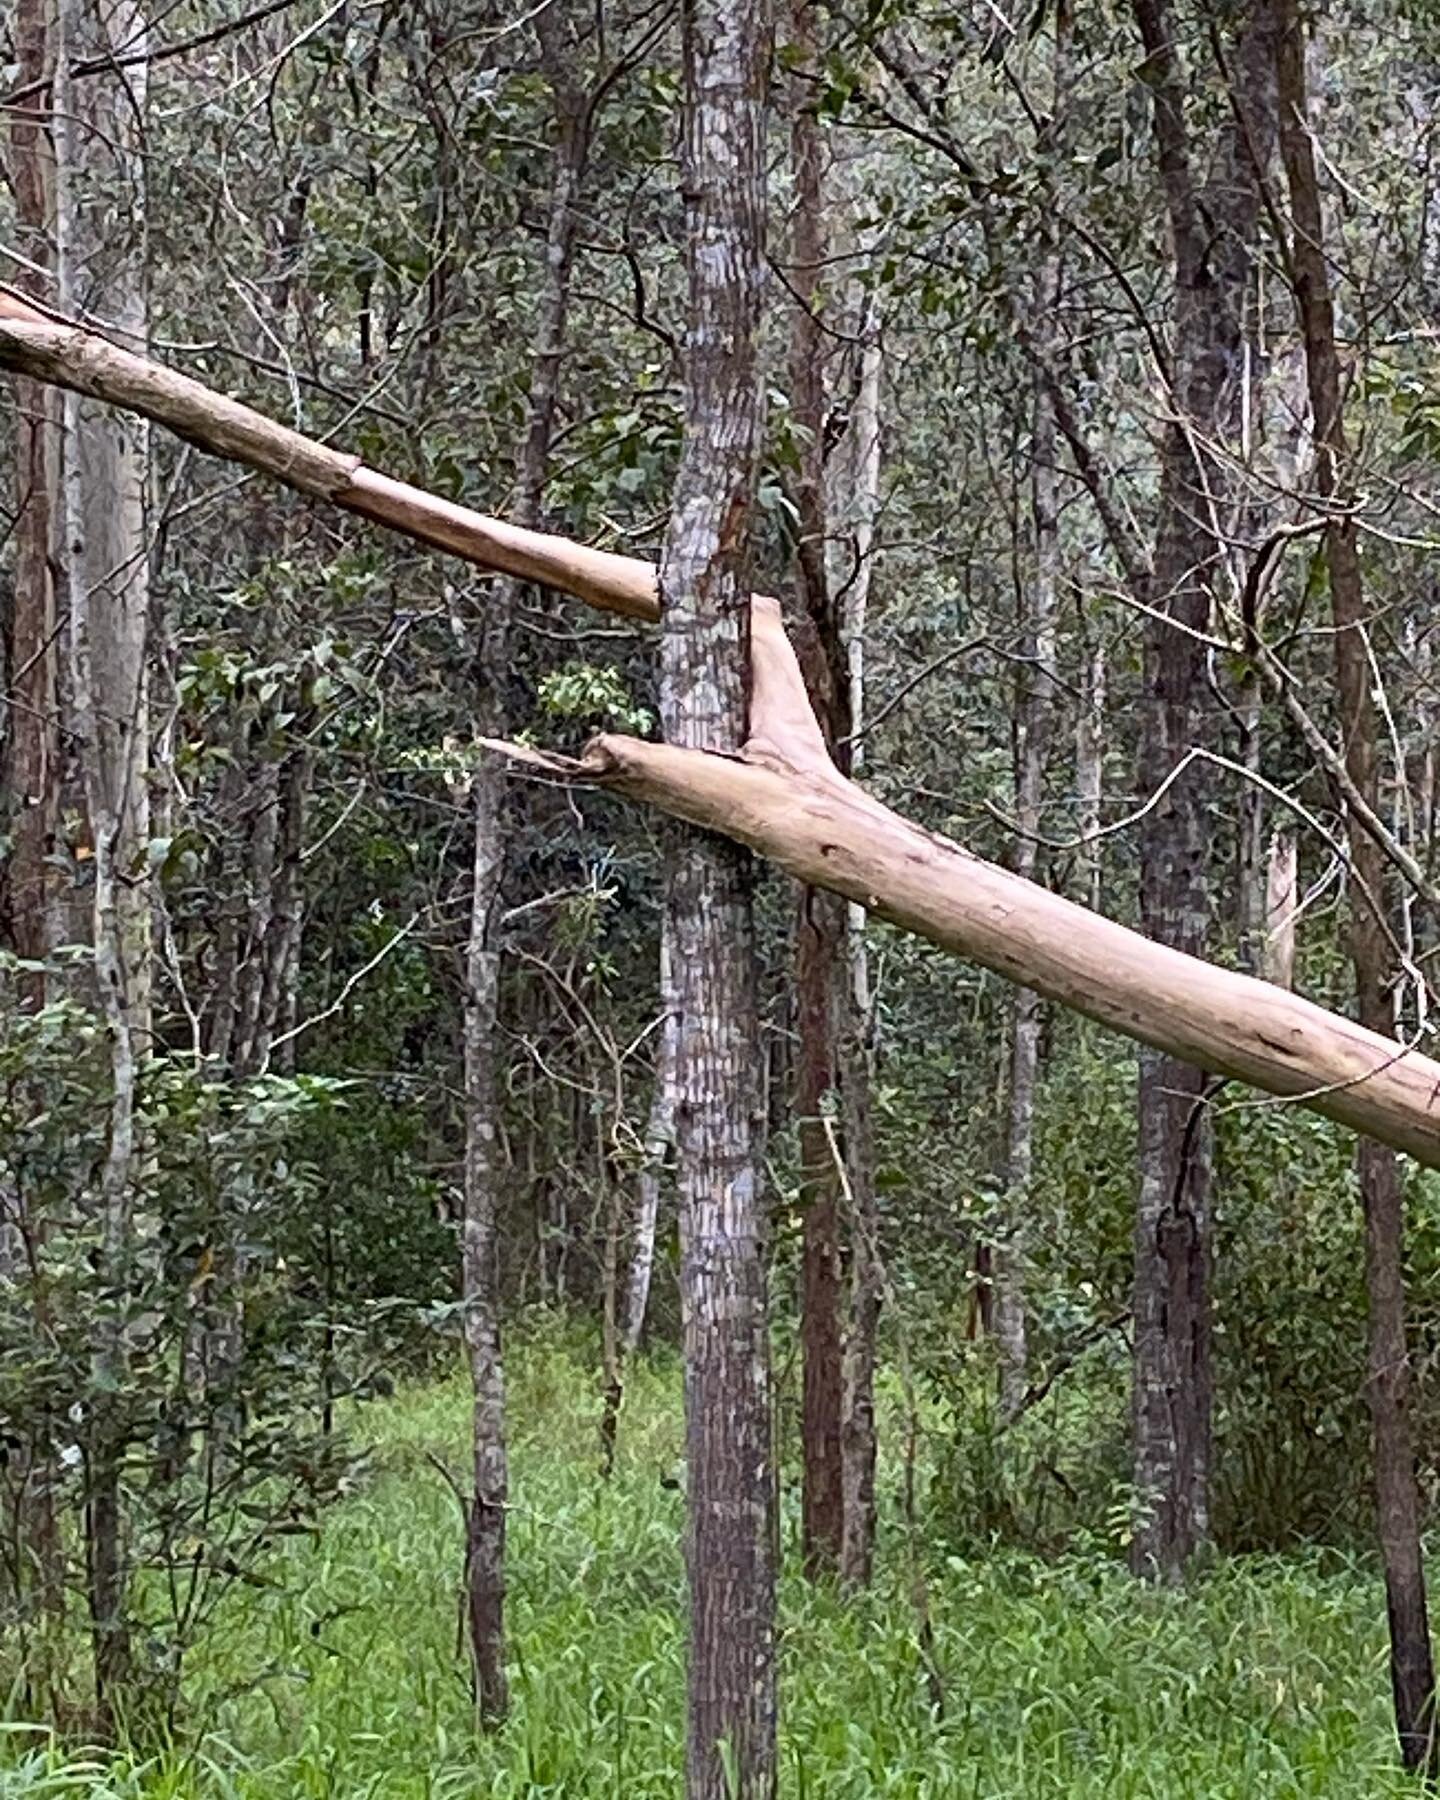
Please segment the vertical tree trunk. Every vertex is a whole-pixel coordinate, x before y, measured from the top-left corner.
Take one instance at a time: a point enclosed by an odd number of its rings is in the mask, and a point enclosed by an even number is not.
[[[839,1572],[847,1585],[864,1586],[870,1581],[875,1539],[875,1478],[877,1447],[874,1392],[882,1282],[874,1160],[870,983],[864,908],[849,904],[846,916],[846,956],[840,984],[840,1067],[850,1249],[849,1318],[845,1344],[842,1437],[843,1534]],[[865,649],[881,466],[880,412],[882,356],[877,324],[867,309],[861,314],[859,376],[848,429],[834,460],[829,488],[830,544],[829,588],[843,612],[842,636],[846,655],[851,773],[858,773],[864,754]]]
[[[679,1018],[676,999],[671,923],[667,914],[661,930],[659,990],[662,1018],[655,1062],[654,1084],[643,1146],[643,1163],[638,1176],[632,1248],[627,1281],[621,1341],[624,1358],[632,1357],[638,1349],[645,1326],[653,1275],[658,1218],[666,1161],[673,1143],[677,1100],[676,1082],[679,1041]]]
[[[63,564],[69,613],[71,712],[78,743],[93,859],[93,935],[95,978],[110,1045],[111,1092],[106,1155],[99,1180],[102,1276],[114,1307],[95,1348],[97,1397],[89,1423],[87,1553],[97,1715],[102,1729],[113,1731],[116,1705],[129,1677],[128,1565],[121,1484],[124,1437],[99,1396],[118,1388],[126,1354],[125,1303],[131,1252],[137,1085],[150,1031],[150,904],[143,874],[148,836],[148,679],[149,547],[147,525],[148,433],[144,423],[67,393],[64,405]],[[147,341],[144,140],[145,64],[71,82],[67,65],[145,49],[145,19],[132,1],[61,0],[55,71],[56,208],[60,305],[68,312],[103,315],[128,348],[144,353]]]
[[[1190,633],[1205,631],[1226,545],[1228,473],[1223,459],[1205,446],[1236,437],[1238,388],[1232,379],[1260,213],[1255,158],[1264,157],[1274,133],[1263,74],[1268,55],[1262,11],[1246,22],[1236,50],[1235,113],[1214,153],[1215,172],[1200,185],[1185,112],[1189,86],[1176,49],[1176,26],[1166,0],[1135,0],[1174,260],[1175,348],[1169,398],[1173,414],[1162,445],[1160,507],[1150,600],[1159,615],[1146,627],[1144,712],[1139,770],[1143,792],[1155,793],[1202,734],[1205,647]],[[1146,1048],[1140,1055],[1140,1175],[1135,1238],[1134,1475],[1143,1513],[1131,1545],[1136,1572],[1173,1581],[1208,1535],[1213,1383],[1210,1334],[1210,1209],[1211,1135],[1203,1072]],[[1209,930],[1207,831],[1201,785],[1182,776],[1146,814],[1140,825],[1141,913],[1146,934],[1192,954],[1204,954]]]
[[[61,791],[57,607],[52,569],[60,503],[61,395],[40,383],[22,378],[15,383],[15,509],[12,601],[0,644],[5,702],[0,720],[0,833],[9,838],[9,853],[0,866],[0,941],[20,959],[39,965],[58,941],[54,868]],[[47,121],[53,41],[49,0],[20,0],[14,14],[16,74],[21,90],[36,89],[10,110],[11,172],[18,250],[38,270],[53,265],[54,159]],[[64,1605],[64,1568],[53,1498],[54,1467],[42,1433],[14,1457],[15,1539],[19,1552],[16,1604],[57,1613]],[[27,1215],[23,1192],[0,1190],[0,1279],[9,1280],[17,1271],[25,1242],[34,1245],[42,1223]],[[17,976],[14,998],[27,1009],[44,1005],[49,988],[45,975],[31,971]],[[14,278],[21,291],[49,300],[48,282],[20,265]],[[36,1322],[43,1328],[47,1306],[43,1283],[32,1284]],[[42,1706],[49,1673],[41,1669],[36,1680]]]
[[[506,831],[503,771],[488,757],[476,769],[472,786],[474,857],[463,1016],[466,1145],[462,1286],[473,1397],[473,1497],[468,1531],[466,1569],[467,1604],[478,1716],[487,1727],[502,1721],[509,1707],[504,1658],[505,1545],[508,1474],[500,1319],[499,1214],[503,1185],[498,1082],[501,893],[505,869]],[[579,216],[576,207],[590,146],[590,104],[569,73],[553,10],[537,16],[544,73],[552,89],[557,127],[536,348],[532,366],[527,421],[518,463],[514,510],[518,523],[532,527],[540,516],[559,392]],[[504,690],[510,624],[522,585],[507,577],[487,601],[476,662],[476,727],[483,736],[504,735],[508,712]]]
[[[1092,910],[1100,911],[1102,895],[1102,869],[1100,851],[1101,808],[1104,789],[1104,730],[1107,676],[1107,663],[1105,645],[1098,641],[1082,643],[1084,658],[1082,669],[1080,697],[1075,729],[1075,752],[1078,836],[1081,844],[1077,860],[1081,897]]]
[[[1268,853],[1260,969],[1265,979],[1288,989],[1293,988],[1296,945],[1296,923],[1298,864],[1296,839],[1290,832],[1275,831]]]
[[[1345,504],[1347,450],[1335,318],[1326,259],[1323,209],[1310,131],[1304,32],[1297,0],[1277,0],[1276,68],[1280,105],[1280,141],[1291,201],[1290,268],[1305,346],[1315,459],[1314,487],[1320,498],[1338,505],[1326,528],[1326,556],[1331,597],[1338,702],[1347,773],[1366,804],[1378,810],[1377,719],[1357,530]],[[1368,1395],[1373,1435],[1378,1526],[1386,1586],[1392,1685],[1399,1742],[1406,1767],[1435,1769],[1435,1683],[1420,1532],[1420,1509],[1409,1415],[1412,1377],[1406,1338],[1403,1259],[1404,1201],[1398,1158],[1389,1148],[1364,1138],[1357,1147],[1357,1170],[1365,1218],[1365,1268],[1369,1315]],[[1352,887],[1348,929],[1361,1023],[1393,1036],[1395,1016],[1389,986],[1393,965],[1385,919]],[[1358,886],[1379,905],[1387,873],[1382,851],[1351,817],[1348,850]]]
[[[680,1028],[677,1188],[681,1222],[689,1520],[687,1554],[690,1595],[687,1781],[689,1800],[769,1800],[776,1781],[775,1592],[763,1208],[760,1187],[762,1106],[750,858],[735,846],[687,829],[674,833],[668,871]],[[765,9],[739,0],[687,0],[684,14],[686,255],[689,284],[684,440],[662,563],[661,711],[666,738],[676,745],[736,751],[746,737],[748,622],[746,556],[763,421],[756,351],[764,279],[765,107],[770,35]]]
[[[1032,579],[1023,586],[1027,596],[1022,636],[1023,667],[1015,723],[1015,787],[1017,834],[1012,864],[1027,879],[1035,879],[1056,678],[1056,643],[1060,574],[1058,431],[1048,386],[1038,373],[1033,377],[1031,467],[1034,566]],[[1039,1051],[1045,1013],[1039,997],[1030,989],[1018,988],[1013,997],[1003,1180],[1005,1236],[992,1255],[993,1323],[998,1354],[1000,1414],[1006,1422],[1018,1416],[1026,1390],[1028,1361],[1024,1274],[1025,1250],[1024,1224],[1029,1205]],[[1034,315],[1040,356],[1048,366],[1059,363],[1062,266],[1058,241],[1053,232],[1036,269]],[[1056,12],[1051,109],[1042,134],[1048,153],[1057,154],[1061,141],[1070,49],[1071,11],[1062,3]]]
[[[802,1211],[801,1330],[803,1361],[802,1440],[802,1543],[805,1568],[812,1576],[837,1572],[843,1541],[842,1423],[844,1396],[840,1169],[835,1156],[840,1016],[846,945],[846,903],[826,891],[801,889],[795,940],[795,989],[798,1048],[794,1104],[798,1127]],[[816,11],[814,0],[792,0],[789,36],[795,65],[791,80],[791,161],[794,185],[790,281],[794,299],[790,353],[791,414],[797,428],[799,469],[794,483],[798,534],[796,561],[806,676],[813,708],[832,752],[848,735],[848,679],[839,620],[830,598],[826,558],[824,337],[817,311],[824,302],[819,283],[826,256],[821,137],[815,109]]]

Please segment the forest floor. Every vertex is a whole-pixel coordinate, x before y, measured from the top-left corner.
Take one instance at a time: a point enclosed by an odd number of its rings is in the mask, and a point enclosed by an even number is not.
[[[677,1800],[683,1747],[681,1425],[677,1370],[650,1363],[633,1371],[613,1480],[597,1480],[596,1370],[550,1332],[527,1341],[512,1358],[513,1509],[510,1526],[513,1720],[494,1740],[476,1742],[456,1639],[459,1507],[434,1460],[463,1471],[468,1402],[462,1382],[406,1391],[360,1415],[371,1458],[356,1493],[328,1516],[321,1538],[287,1544],[273,1585],[236,1592],[194,1661],[190,1748],[139,1763],[104,1757],[77,1768],[19,1724],[0,1733],[0,1800],[61,1793],[93,1800],[539,1800]],[[935,1670],[918,1651],[912,1555],[892,1529],[874,1592],[848,1604],[787,1578],[783,1596],[783,1792],[787,1800],[1151,1797],[1343,1796],[1355,1800],[1416,1791],[1396,1774],[1389,1731],[1381,1598],[1372,1571],[1334,1556],[1228,1561],[1183,1595],[1141,1591],[1106,1557],[956,1559],[929,1545],[925,1570]]]

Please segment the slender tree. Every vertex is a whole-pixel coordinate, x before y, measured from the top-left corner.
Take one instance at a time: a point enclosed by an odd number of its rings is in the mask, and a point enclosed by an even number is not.
[[[1326,250],[1325,222],[1310,120],[1305,36],[1297,0],[1277,0],[1276,64],[1281,149],[1290,195],[1289,267],[1304,341],[1315,454],[1314,489],[1326,512],[1325,547],[1334,637],[1336,688],[1346,771],[1359,797],[1374,811],[1379,806],[1378,711],[1362,566],[1351,496],[1340,359]],[[1421,1510],[1410,1421],[1412,1378],[1405,1319],[1403,1183],[1398,1158],[1387,1146],[1363,1139],[1357,1147],[1356,1167],[1364,1212],[1369,1342],[1367,1391],[1374,1448],[1376,1506],[1390,1630],[1390,1667],[1399,1745],[1407,1768],[1435,1767],[1435,1679],[1421,1540]],[[1373,836],[1362,827],[1351,809],[1348,848],[1354,880],[1349,908],[1349,945],[1361,1022],[1381,1034],[1395,1034],[1393,938],[1384,912],[1385,859]]]
[[[802,1445],[803,1449],[802,1541],[805,1566],[812,1575],[836,1572],[844,1536],[843,1452],[844,1383],[839,1068],[846,958],[846,907],[838,897],[814,887],[799,891],[794,977],[798,1051],[794,1099],[801,1170],[801,1328],[803,1359]],[[789,281],[794,300],[790,352],[791,415],[796,429],[798,468],[794,484],[797,520],[796,571],[807,678],[814,708],[834,754],[847,761],[850,693],[841,618],[829,588],[824,457],[826,410],[822,275],[827,257],[823,149],[816,109],[817,7],[812,0],[793,0],[789,29],[791,58],[791,155],[793,184]]]
[[[732,845],[686,830],[671,842],[668,877],[679,1021],[677,1184],[682,1240],[689,1523],[690,1643],[687,1790],[693,1800],[764,1800],[775,1788],[774,1564],[756,975],[750,858]],[[763,422],[756,346],[764,281],[765,127],[769,24],[764,8],[734,0],[689,0],[684,15],[685,97],[683,176],[686,197],[689,298],[683,445],[662,562],[661,715],[667,742],[690,749],[737,751],[747,736],[747,549]]]
[[[504,1621],[506,1516],[508,1476],[500,1321],[499,1217],[504,1176],[498,1071],[501,1055],[499,1034],[501,897],[505,871],[506,823],[503,771],[485,757],[472,780],[473,862],[463,1015],[465,1114],[465,1200],[462,1265],[465,1334],[473,1389],[473,1490],[467,1542],[466,1593],[477,1707],[483,1723],[497,1724],[508,1712]],[[591,99],[573,71],[561,19],[549,8],[536,17],[543,71],[554,99],[554,159],[526,424],[516,471],[515,511],[524,525],[535,525],[541,511],[558,403],[579,218],[577,203],[589,155],[592,119]],[[475,660],[477,729],[488,735],[503,734],[509,721],[505,689],[511,623],[522,584],[508,577],[487,601],[481,645]]]

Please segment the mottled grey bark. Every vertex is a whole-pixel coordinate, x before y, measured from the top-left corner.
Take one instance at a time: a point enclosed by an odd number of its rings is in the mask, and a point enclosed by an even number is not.
[[[627,1275],[621,1340],[624,1357],[634,1356],[644,1331],[653,1276],[658,1217],[667,1161],[673,1145],[677,1098],[677,1067],[679,1043],[679,1023],[669,916],[662,923],[659,963],[659,989],[662,1014],[655,1059],[654,1083],[643,1144],[643,1162],[637,1177],[631,1253]]]
[[[762,1106],[750,858],[736,846],[687,829],[675,831],[667,874],[680,1024],[677,1190],[681,1225],[689,1516],[687,1550],[690,1603],[687,1790],[691,1800],[768,1800],[776,1782],[775,1588],[761,1150]],[[735,752],[747,737],[748,523],[762,442],[763,412],[756,350],[764,277],[765,101],[770,36],[765,9],[741,0],[689,0],[684,11],[686,256],[689,284],[684,438],[662,563],[661,715],[669,744]]]
[[[125,1294],[131,1249],[138,1079],[150,1036],[150,898],[144,878],[149,831],[148,710],[149,544],[147,524],[148,426],[69,392],[64,403],[61,563],[69,614],[70,716],[78,749],[92,855],[94,975],[109,1041],[111,1086],[106,1152],[98,1183],[103,1283],[114,1296]],[[145,63],[72,82],[68,64],[146,45],[145,20],[134,0],[60,0],[54,86],[58,298],[65,312],[98,314],[137,353],[146,349]],[[114,1730],[117,1704],[130,1677],[129,1567],[121,1492],[124,1440],[99,1399],[87,1424],[87,1563],[97,1714],[102,1730]],[[115,1387],[127,1350],[123,1305],[117,1297],[95,1345],[98,1394]]]
[[[472,781],[473,854],[470,923],[466,952],[463,1021],[466,1148],[462,1272],[466,1343],[473,1391],[473,1495],[467,1538],[466,1595],[477,1708],[482,1725],[496,1725],[508,1711],[504,1628],[506,1515],[508,1480],[500,1316],[499,1215],[504,1179],[498,1082],[501,897],[505,871],[506,825],[503,773],[491,758],[483,758]],[[558,402],[578,223],[577,201],[590,146],[590,104],[568,70],[552,11],[538,16],[544,70],[554,97],[556,136],[545,255],[525,432],[516,468],[515,513],[522,525],[535,525],[540,515]],[[507,577],[487,601],[475,663],[477,731],[490,736],[503,733],[508,719],[504,693],[510,624],[521,585]]]
[[[1276,67],[1280,104],[1280,141],[1291,205],[1290,269],[1304,341],[1315,458],[1314,487],[1323,502],[1338,503],[1326,527],[1326,559],[1334,634],[1336,685],[1346,773],[1371,810],[1379,807],[1378,715],[1367,626],[1368,616],[1348,465],[1341,366],[1325,248],[1325,219],[1311,134],[1304,29],[1297,0],[1277,0]],[[1406,1335],[1404,1261],[1404,1193],[1398,1157],[1386,1146],[1362,1140],[1357,1149],[1357,1171],[1365,1218],[1365,1270],[1368,1307],[1368,1396],[1373,1438],[1378,1529],[1386,1589],[1392,1689],[1398,1738],[1405,1766],[1436,1776],[1435,1680],[1421,1536],[1421,1510],[1410,1419],[1412,1375]],[[1384,853],[1350,813],[1349,852],[1357,887],[1350,895],[1349,934],[1360,1021],[1375,1031],[1394,1035],[1393,958],[1383,904],[1386,870]]]
[[[845,1343],[842,1436],[843,1533],[839,1573],[847,1584],[860,1587],[870,1581],[876,1536],[875,1480],[877,1443],[874,1387],[882,1290],[872,1108],[871,1002],[865,912],[851,902],[847,907],[847,952],[841,997],[840,1064],[850,1251],[849,1316]],[[881,395],[882,353],[876,321],[866,315],[862,323],[859,376],[854,404],[831,487],[830,513],[834,535],[829,576],[832,591],[841,597],[849,692],[850,768],[855,775],[864,759],[865,651],[881,468]]]

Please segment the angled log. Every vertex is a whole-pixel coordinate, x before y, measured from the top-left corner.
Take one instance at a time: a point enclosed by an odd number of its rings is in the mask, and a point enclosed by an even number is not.
[[[831,889],[952,952],[1178,1058],[1306,1106],[1440,1168],[1440,1063],[1274,985],[1175,951],[985,861],[905,820],[840,775],[829,760],[775,602],[757,598],[752,609],[752,733],[742,753],[732,757],[610,735],[598,737],[578,762],[500,745],[510,755],[561,777],[584,779],[745,843],[804,882]],[[54,318],[7,290],[0,292],[0,366],[139,412],[205,450],[481,566],[553,586],[595,607],[642,619],[659,618],[655,571],[639,561],[515,527],[392,479],[187,378],[112,344],[95,332]]]

